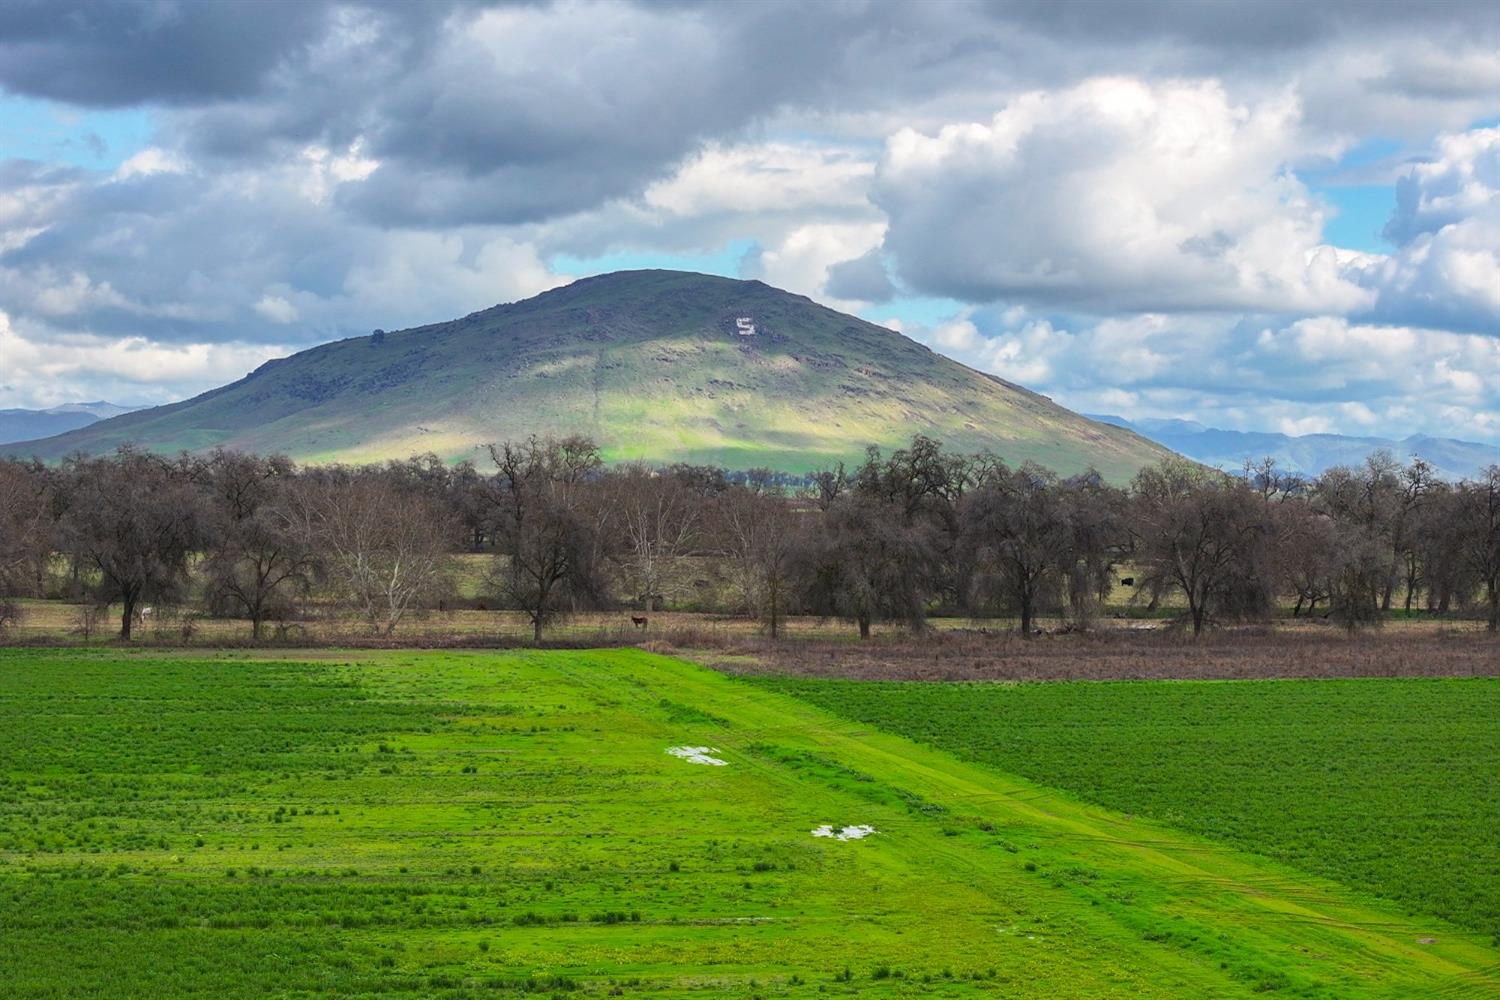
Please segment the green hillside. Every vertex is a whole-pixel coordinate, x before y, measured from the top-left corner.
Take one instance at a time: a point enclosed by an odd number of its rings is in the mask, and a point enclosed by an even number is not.
[[[1013,463],[1031,459],[1068,473],[1092,466],[1118,480],[1169,452],[1130,431],[1091,421],[1033,393],[945,358],[897,333],[757,282],[670,271],[631,271],[583,279],[563,288],[445,323],[326,344],[264,365],[240,381],[180,403],[125,415],[48,439],[8,446],[12,453],[57,458],[77,450],[100,454],[128,441],[161,451],[225,447],[286,453],[303,461],[370,461],[431,451],[452,460],[480,456],[486,443],[533,434],[585,433],[595,437],[611,460],[687,461],[798,472],[861,456],[867,445],[898,446],[920,431],[960,450],[991,449]],[[741,317],[756,331],[742,336]]]

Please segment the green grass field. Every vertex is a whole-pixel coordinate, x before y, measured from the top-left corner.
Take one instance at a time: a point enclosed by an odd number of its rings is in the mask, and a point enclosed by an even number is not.
[[[847,716],[1075,794],[1123,812],[1147,816],[1267,855],[1500,937],[1500,680],[1363,679],[1352,681],[1181,682],[973,685],[777,680],[762,682]]]
[[[434,997],[530,995],[1175,997],[1485,997],[1500,991],[1500,955],[1486,937],[1430,916],[1412,917],[1332,883],[1143,818],[1132,818],[834,715],[789,695],[641,651],[311,654],[301,659],[73,650],[0,652],[0,978],[6,996]],[[819,825],[873,825],[875,835],[845,842],[811,836]],[[725,766],[695,764],[665,752],[675,745],[715,747]]]

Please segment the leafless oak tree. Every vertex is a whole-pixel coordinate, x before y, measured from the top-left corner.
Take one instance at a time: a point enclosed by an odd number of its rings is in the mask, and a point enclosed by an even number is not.
[[[316,478],[306,476],[289,494],[286,519],[322,561],[335,585],[352,601],[372,628],[390,635],[421,598],[437,587],[446,570],[453,533],[448,510],[421,492],[393,483],[388,476],[354,475],[337,468]],[[293,566],[287,561],[283,568],[289,573]]]
[[[144,601],[163,602],[177,597],[187,581],[189,557],[201,541],[201,495],[192,483],[189,464],[126,449],[112,458],[72,458],[64,466],[72,481],[67,509],[60,527],[60,546],[97,574],[95,597],[103,603],[121,602],[120,639],[130,640],[134,620]]]

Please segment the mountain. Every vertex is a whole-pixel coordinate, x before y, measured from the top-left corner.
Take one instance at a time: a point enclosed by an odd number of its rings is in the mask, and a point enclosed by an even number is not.
[[[100,420],[131,412],[136,408],[121,406],[103,401],[67,404],[43,410],[21,409],[0,409],[0,444],[22,441],[52,436],[90,425]]]
[[[1133,421],[1110,415],[1091,415],[1095,420],[1135,431],[1179,453],[1204,464],[1232,470],[1240,468],[1247,459],[1254,461],[1270,455],[1283,470],[1314,476],[1336,465],[1359,464],[1376,451],[1386,450],[1404,464],[1419,456],[1432,464],[1443,477],[1452,480],[1474,477],[1484,468],[1500,462],[1500,446],[1458,440],[1415,435],[1400,439],[1320,434],[1294,436],[1277,433],[1222,430],[1191,421],[1168,419],[1141,419]]]
[[[868,443],[891,449],[924,432],[959,450],[992,449],[1013,463],[1032,458],[1065,473],[1093,466],[1117,481],[1168,452],[1132,432],[1086,419],[1033,392],[962,365],[887,329],[758,282],[655,269],[601,275],[449,322],[333,342],[267,363],[237,382],[185,401],[122,416],[51,438],[9,446],[8,451],[54,459],[77,449],[100,454],[128,441],[160,451],[229,447],[286,454],[304,461],[370,461],[431,451],[447,459],[482,458],[485,443],[537,434],[585,433],[595,437],[610,460],[684,461],[804,472],[837,460],[858,461]]]

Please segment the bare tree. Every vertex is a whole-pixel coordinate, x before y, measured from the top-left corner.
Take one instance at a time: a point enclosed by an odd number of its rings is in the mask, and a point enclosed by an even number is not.
[[[219,450],[208,458],[201,477],[207,494],[205,542],[206,556],[201,572],[205,582],[205,598],[212,611],[234,611],[250,619],[253,639],[260,640],[266,619],[286,614],[294,597],[306,594],[317,564],[306,532],[298,530],[299,519],[288,501],[288,485],[296,472],[290,461],[280,456],[263,457]]]
[[[1348,603],[1360,595],[1370,595],[1376,610],[1389,610],[1398,566],[1398,536],[1405,494],[1399,465],[1387,451],[1378,451],[1357,467],[1335,467],[1325,471],[1316,482],[1312,495],[1316,506],[1337,521],[1344,558],[1339,574],[1345,578],[1334,597],[1340,617],[1349,620],[1374,620],[1375,615],[1368,615]]]
[[[1170,459],[1139,472],[1133,484],[1133,520],[1144,587],[1179,590],[1185,597],[1194,634],[1199,634],[1212,615],[1239,618],[1268,615],[1271,601],[1270,527],[1260,495],[1248,483],[1180,460]]]
[[[1391,577],[1391,553],[1387,539],[1372,534],[1351,523],[1335,523],[1335,540],[1329,578],[1330,612],[1333,619],[1352,631],[1363,625],[1379,625],[1382,621],[1381,597]]]
[[[334,582],[355,605],[371,627],[390,635],[409,611],[441,584],[448,562],[448,551],[454,534],[447,509],[419,490],[394,482],[388,474],[335,469],[316,477],[304,476],[289,494],[286,519],[299,532],[309,551],[317,554]],[[289,554],[281,566],[288,574],[293,569]],[[267,537],[273,545],[276,531]]]
[[[1411,530],[1411,542],[1425,590],[1427,611],[1446,614],[1467,601],[1479,587],[1479,580],[1466,557],[1463,531],[1465,498],[1463,491],[1445,483],[1436,483],[1429,492],[1427,500],[1415,514]]]
[[[228,520],[242,520],[279,495],[286,482],[296,474],[295,465],[283,455],[264,456],[217,448],[202,463],[192,466],[194,481],[204,490],[210,501],[211,513]]]
[[[1382,593],[1382,610],[1390,610],[1393,589],[1398,580],[1403,584],[1405,611],[1410,612],[1422,583],[1421,564],[1416,545],[1416,528],[1422,509],[1429,501],[1438,481],[1434,468],[1423,459],[1417,458],[1399,472],[1399,493],[1396,498],[1392,517],[1391,538],[1394,559],[1399,572],[1390,574]]]
[[[1460,519],[1458,529],[1465,561],[1483,586],[1487,604],[1487,626],[1490,631],[1500,631],[1500,465],[1491,465],[1479,479],[1462,483],[1458,489],[1459,498],[1458,511]]]
[[[717,505],[718,525],[731,561],[733,581],[743,609],[763,623],[772,640],[779,637],[792,589],[793,558],[798,542],[795,515],[785,497],[773,492],[759,492],[743,487],[733,487],[720,497]]]
[[[1034,619],[1040,609],[1058,606],[1068,583],[1074,556],[1074,530],[1071,507],[1056,476],[1032,464],[1014,471],[1004,470],[966,498],[960,510],[963,524],[962,543],[970,569],[968,574],[971,600],[985,606],[1013,609],[1019,613],[1022,637],[1031,638]]]
[[[603,562],[610,545],[608,524],[613,505],[599,488],[598,477],[603,464],[596,447],[587,439],[575,437],[557,441],[534,438],[519,444],[507,443],[489,448],[498,468],[496,534],[502,561],[497,576],[508,600],[528,613],[535,641],[541,640],[545,625],[567,611],[601,603],[604,593]]]
[[[463,461],[451,470],[447,490],[447,503],[454,511],[462,528],[468,549],[472,552],[479,552],[488,544],[493,544],[495,510],[497,502],[492,479],[480,473],[471,461]]]
[[[1331,517],[1314,509],[1301,499],[1275,505],[1272,511],[1276,526],[1275,535],[1276,555],[1275,562],[1282,591],[1295,597],[1293,617],[1316,613],[1319,604],[1326,604],[1332,600],[1332,578],[1337,558],[1339,542],[1338,526]]]
[[[639,464],[611,472],[605,487],[614,500],[621,537],[620,555],[629,589],[644,612],[654,610],[655,602],[664,596],[675,577],[674,570],[679,559],[686,553],[698,534],[703,506],[678,476],[659,474]]]
[[[6,460],[0,462],[0,634],[18,622],[21,614],[17,597],[40,594],[43,571],[53,543],[54,525],[52,513],[50,478],[42,467]]]
[[[130,640],[133,622],[143,602],[175,600],[187,582],[189,557],[201,539],[200,497],[192,482],[188,463],[174,463],[158,456],[122,449],[115,457],[93,459],[72,457],[64,467],[72,481],[68,507],[60,526],[60,546],[97,574],[94,592],[101,602],[119,601],[122,605],[120,639]]]
[[[831,506],[797,554],[804,592],[815,612],[837,616],[857,624],[861,638],[869,638],[873,622],[880,620],[903,620],[913,629],[923,628],[935,554],[928,525],[908,523],[902,505],[858,490]]]
[[[1108,485],[1096,471],[1090,470],[1064,482],[1073,532],[1069,569],[1069,601],[1075,626],[1084,629],[1112,590],[1115,578],[1114,569],[1130,547],[1127,523],[1128,498],[1124,491]]]
[[[835,466],[814,472],[811,477],[812,493],[820,510],[825,512],[844,495],[849,486],[849,478],[843,462],[839,462]]]
[[[961,557],[958,545],[962,528],[957,510],[966,492],[1005,469],[997,457],[985,453],[969,456],[944,452],[939,441],[917,434],[909,445],[882,459],[878,448],[869,448],[864,464],[848,479],[848,491],[899,509],[904,523],[918,532],[932,552],[927,580],[934,593],[949,602],[963,603]]]

